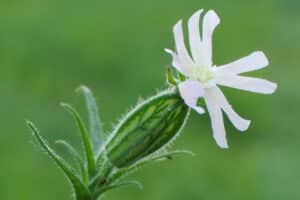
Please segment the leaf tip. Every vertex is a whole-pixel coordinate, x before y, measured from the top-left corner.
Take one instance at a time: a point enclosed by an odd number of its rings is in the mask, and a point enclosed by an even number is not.
[[[37,129],[33,122],[29,120],[25,120],[25,122],[28,128],[34,132],[38,131],[37,130]]]
[[[73,107],[69,104],[64,102],[60,102],[60,104],[59,105],[67,111],[71,113],[74,113],[75,111]]]
[[[65,107],[69,105],[68,104],[64,102],[60,102],[59,104],[61,107]]]
[[[91,90],[85,85],[81,85],[75,89],[75,90],[76,93],[87,92]]]

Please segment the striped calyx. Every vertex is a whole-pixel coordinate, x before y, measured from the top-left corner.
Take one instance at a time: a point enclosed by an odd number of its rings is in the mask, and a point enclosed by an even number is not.
[[[117,167],[120,168],[129,166],[139,160],[163,148],[174,139],[179,134],[180,130],[183,126],[188,114],[189,109],[178,94],[174,92],[164,92],[151,98],[139,105],[127,114],[127,115],[116,127],[111,137],[106,146],[106,150],[107,156],[111,163]]]

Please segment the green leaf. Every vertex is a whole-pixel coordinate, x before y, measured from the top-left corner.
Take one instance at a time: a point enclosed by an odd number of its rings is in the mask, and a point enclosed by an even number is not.
[[[39,133],[38,130],[32,122],[28,121],[27,120],[27,125],[31,130],[33,135],[36,139],[40,145],[41,147],[54,161],[63,171],[68,178],[72,185],[75,191],[76,197],[78,199],[83,200],[87,200],[91,199],[89,191],[84,184],[83,184],[78,176],[72,167],[63,159],[57,154],[55,152],[52,148],[50,148],[46,141],[45,141]]]
[[[121,182],[109,185],[105,187],[101,188],[100,188],[94,192],[94,198],[96,197],[97,199],[97,197],[105,192],[106,192],[110,190],[126,186],[132,185],[136,186],[140,189],[144,188],[143,187],[142,184],[137,181],[123,181],[125,182]]]
[[[121,169],[113,174],[110,178],[109,182],[114,182],[119,180],[143,167],[147,166],[154,163],[172,159],[175,156],[186,154],[194,156],[194,153],[190,151],[182,150],[177,150],[173,151],[161,153],[158,153],[158,154],[147,157],[133,165],[127,168]]]
[[[96,101],[91,90],[88,87],[84,86],[80,86],[77,90],[77,91],[82,93],[84,96],[88,112],[90,128],[90,132],[93,143],[93,146],[95,154],[97,154],[99,150],[100,150],[104,140],[103,131],[103,126],[101,122],[101,120],[99,116],[99,112]]]
[[[67,110],[74,118],[80,130],[81,136],[82,138],[85,151],[86,158],[87,160],[89,176],[92,177],[95,173],[96,166],[95,161],[92,145],[89,138],[87,129],[86,128],[83,122],[83,121],[77,111],[71,106],[67,104],[63,103],[61,103],[61,106]]]
[[[185,150],[174,150],[176,151],[171,151],[167,152],[157,153],[156,155],[150,156],[142,160],[135,165],[131,167],[134,168],[139,168],[148,164],[149,164],[154,161],[158,161],[169,160],[173,158],[175,156],[184,155],[182,154],[194,156],[195,154],[193,152]]]
[[[55,144],[59,144],[65,147],[66,149],[72,157],[78,164],[79,165],[82,177],[82,179],[84,182],[84,183],[88,184],[88,173],[86,168],[84,162],[79,154],[73,146],[67,142],[63,140],[59,140],[55,142],[57,143]]]

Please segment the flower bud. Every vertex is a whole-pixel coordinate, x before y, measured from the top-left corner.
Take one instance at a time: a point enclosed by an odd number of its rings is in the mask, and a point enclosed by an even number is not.
[[[131,111],[129,113],[116,127],[111,137],[106,146],[107,157],[113,165],[119,168],[126,167],[166,146],[179,134],[180,130],[183,126],[189,110],[179,95],[173,92],[165,92],[153,97],[139,105]]]

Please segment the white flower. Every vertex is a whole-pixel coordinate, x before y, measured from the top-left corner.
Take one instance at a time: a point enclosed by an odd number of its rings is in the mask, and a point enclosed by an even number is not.
[[[218,86],[220,85],[242,90],[258,93],[267,94],[273,93],[278,86],[274,83],[263,79],[247,77],[240,74],[260,69],[265,67],[269,64],[268,60],[263,52],[257,51],[243,58],[228,64],[217,67],[213,65],[212,58],[212,36],[215,29],[220,22],[219,18],[215,12],[211,10],[206,13],[203,19],[202,33],[200,36],[199,25],[200,16],[203,10],[199,10],[190,17],[188,22],[189,40],[192,58],[189,54],[185,46],[181,20],[173,27],[176,49],[176,53],[166,48],[165,51],[173,56],[172,65],[187,78],[178,85],[179,91],[186,104],[201,114],[205,112],[203,108],[198,105],[199,98],[203,97],[211,119],[211,123],[213,131],[213,135],[218,145],[223,148],[228,148],[224,124],[222,111],[227,115],[229,119],[236,128],[241,131],[247,130],[251,122],[243,118],[235,112]]]

